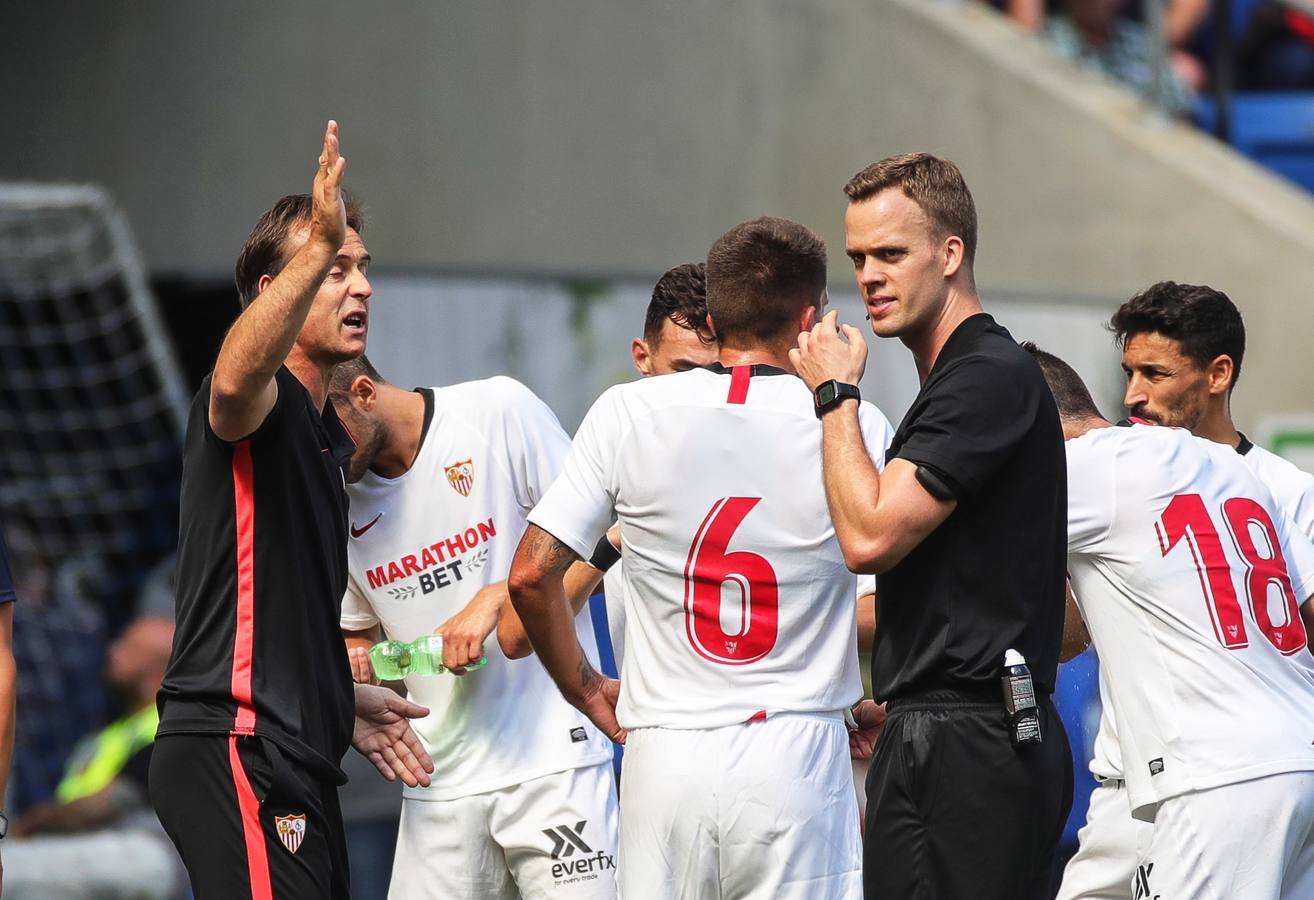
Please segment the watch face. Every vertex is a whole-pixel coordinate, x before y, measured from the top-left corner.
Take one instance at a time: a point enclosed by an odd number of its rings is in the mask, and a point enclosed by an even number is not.
[[[819,405],[823,406],[830,403],[835,400],[838,392],[834,381],[829,381],[819,386],[817,390],[817,397]]]

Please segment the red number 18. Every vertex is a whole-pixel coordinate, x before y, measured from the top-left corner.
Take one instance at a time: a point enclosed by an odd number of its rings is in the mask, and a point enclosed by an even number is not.
[[[1266,510],[1250,498],[1231,498],[1223,503],[1222,512],[1234,544],[1247,565],[1246,582],[1247,604],[1260,631],[1284,656],[1302,652],[1307,644],[1307,636],[1274,525]],[[1161,549],[1165,557],[1184,537],[1192,554],[1217,638],[1224,647],[1235,650],[1247,647],[1249,642],[1244,616],[1217,530],[1200,495],[1187,494],[1175,496],[1156,525]],[[1269,613],[1268,598],[1270,586],[1277,586],[1285,600],[1285,622],[1275,623]],[[1251,525],[1260,527],[1266,539],[1266,547],[1257,547]]]

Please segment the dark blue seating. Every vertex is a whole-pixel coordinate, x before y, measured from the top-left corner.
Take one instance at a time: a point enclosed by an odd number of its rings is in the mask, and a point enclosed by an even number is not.
[[[1314,192],[1314,92],[1235,93],[1231,102],[1231,143],[1236,150],[1264,166]],[[1196,111],[1197,122],[1204,130],[1215,131],[1216,109],[1212,99],[1203,99],[1198,103]]]

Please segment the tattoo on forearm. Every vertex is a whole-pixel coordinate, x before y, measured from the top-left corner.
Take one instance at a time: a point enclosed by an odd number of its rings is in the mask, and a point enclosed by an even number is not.
[[[585,688],[597,677],[597,673],[591,665],[586,656],[582,656],[577,670],[579,675],[581,689]]]
[[[539,563],[544,571],[563,572],[574,562],[581,558],[572,549],[548,532],[531,524],[525,538],[530,557]]]

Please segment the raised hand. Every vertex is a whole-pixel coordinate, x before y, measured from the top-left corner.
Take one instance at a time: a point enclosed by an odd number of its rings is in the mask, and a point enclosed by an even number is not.
[[[849,325],[837,326],[838,311],[832,310],[808,332],[801,332],[798,338],[798,347],[789,351],[789,358],[797,373],[809,388],[815,390],[817,386],[831,379],[850,384],[857,384],[863,375],[868,350],[866,342],[859,330]]]
[[[428,786],[434,767],[432,760],[410,726],[409,720],[425,717],[430,710],[404,699],[386,687],[358,684],[355,688],[355,725],[352,741],[353,746],[374,765],[385,779],[391,781],[400,778],[408,786]]]
[[[336,251],[345,242],[347,226],[346,210],[341,193],[341,184],[347,161],[340,153],[338,123],[331,119],[327,124],[323,147],[318,161],[319,165],[312,188],[312,209],[311,238],[322,242]]]

